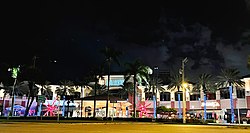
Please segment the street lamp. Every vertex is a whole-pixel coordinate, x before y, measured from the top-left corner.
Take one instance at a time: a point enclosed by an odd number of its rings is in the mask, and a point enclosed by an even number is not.
[[[59,122],[60,115],[59,110],[60,112],[60,96],[58,95],[57,97],[58,105],[57,118],[57,122]]]
[[[215,115],[215,111],[214,110],[216,106],[216,102],[214,102],[213,105],[213,114],[214,122],[216,122]]]
[[[185,82],[184,78],[184,74],[185,70],[184,72],[185,62],[186,64],[188,60],[187,57],[183,59],[182,62],[182,72],[181,70],[182,74],[182,81],[183,95],[183,123],[186,123],[186,90],[187,84]]]
[[[13,67],[14,68],[10,68],[7,70],[12,72],[12,78],[14,78],[14,81],[12,93],[12,103],[11,107],[12,105],[11,110],[11,115],[13,118],[14,110],[14,103],[15,105],[14,99],[15,101],[14,96],[14,89],[17,81],[17,77],[18,73],[20,70],[20,64],[17,68]]]

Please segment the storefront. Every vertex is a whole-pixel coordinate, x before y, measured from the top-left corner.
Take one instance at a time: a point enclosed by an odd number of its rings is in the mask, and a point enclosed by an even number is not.
[[[118,98],[118,97],[111,96],[109,97],[108,108],[108,117],[129,117],[129,110],[131,109],[132,105],[132,104],[123,99]],[[94,109],[94,96],[88,96],[90,97],[86,97],[74,100],[78,114],[81,116],[79,117],[93,117]],[[96,99],[96,110],[95,108],[96,117],[106,117],[106,108],[107,96],[103,95],[99,95],[95,97]]]

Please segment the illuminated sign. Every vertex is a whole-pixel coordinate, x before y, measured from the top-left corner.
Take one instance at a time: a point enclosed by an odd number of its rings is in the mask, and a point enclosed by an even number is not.
[[[217,102],[206,102],[206,106],[217,107],[219,107],[221,105]],[[204,107],[204,102],[202,102],[201,106]]]
[[[109,85],[112,86],[118,86],[123,85],[124,79],[117,79],[113,80],[115,79],[112,80],[111,78],[110,83]],[[108,80],[106,80],[106,85],[108,85]]]

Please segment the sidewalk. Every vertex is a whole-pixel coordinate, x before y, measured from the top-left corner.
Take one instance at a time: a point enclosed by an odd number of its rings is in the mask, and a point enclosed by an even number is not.
[[[208,123],[208,125],[212,125],[225,126],[249,126],[250,128],[250,124],[243,124],[229,123]]]

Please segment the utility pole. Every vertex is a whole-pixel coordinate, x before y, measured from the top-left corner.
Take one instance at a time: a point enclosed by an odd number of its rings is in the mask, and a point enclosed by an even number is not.
[[[185,62],[186,64],[188,60],[187,57],[183,59],[182,62],[182,81],[183,95],[183,123],[186,123],[186,90],[184,73],[185,69],[184,70],[185,66]]]
[[[109,111],[108,107],[109,109],[109,98],[110,100],[109,96],[110,82],[110,71],[111,63],[111,59],[109,59],[108,62],[108,81],[107,85],[108,83],[107,90],[107,94],[106,107],[106,119],[108,120]]]

